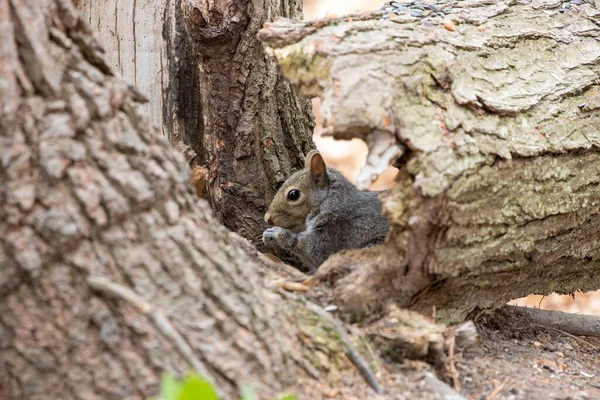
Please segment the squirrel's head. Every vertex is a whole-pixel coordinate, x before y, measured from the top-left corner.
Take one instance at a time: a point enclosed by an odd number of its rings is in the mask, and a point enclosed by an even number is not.
[[[327,193],[328,181],[326,164],[318,151],[312,150],[306,155],[305,162],[305,168],[295,173],[289,177],[278,191],[274,197],[265,216],[265,220],[268,224],[288,229],[296,233],[303,231],[305,228],[306,217],[312,210],[322,202]]]

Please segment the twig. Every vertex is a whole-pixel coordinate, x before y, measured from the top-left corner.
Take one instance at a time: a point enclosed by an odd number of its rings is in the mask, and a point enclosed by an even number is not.
[[[171,341],[174,346],[191,367],[205,379],[214,384],[215,381],[202,362],[194,353],[194,351],[172,324],[169,321],[162,311],[155,307],[136,293],[131,289],[112,281],[106,277],[96,276],[89,276],[87,281],[91,288],[101,293],[124,301],[136,307],[140,312],[148,317],[163,336]]]
[[[436,282],[434,282],[423,289],[412,297],[409,302],[409,307],[412,306],[424,295],[433,287]]]
[[[374,351],[373,347],[372,347],[370,342],[365,338],[364,337],[360,337],[361,342],[364,344],[368,351],[375,366],[377,371],[375,374],[376,376],[380,376],[381,370],[381,366],[378,358]]]
[[[543,294],[538,304],[538,309],[541,309],[541,304],[544,299],[546,296],[544,295]]]
[[[600,20],[596,19],[592,17],[589,17],[587,18],[591,21],[595,24],[599,26],[600,26]]]
[[[425,384],[429,390],[440,395],[443,400],[466,400],[465,397],[458,393],[451,387],[444,382],[437,378],[434,374],[430,372],[423,373],[423,379]]]
[[[383,394],[383,391],[375,375],[368,364],[358,351],[350,339],[345,329],[339,322],[323,309],[317,305],[309,301],[305,303],[309,309],[332,324],[338,333],[344,346],[348,357],[357,368],[365,380],[373,389],[378,394]]]
[[[350,339],[346,331],[342,325],[324,309],[316,304],[311,302],[305,298],[296,296],[293,294],[282,290],[277,292],[290,299],[296,300],[301,300],[309,309],[329,322],[333,325],[339,335],[343,345],[345,345],[346,355],[359,371],[365,380],[373,389],[378,394],[383,394],[383,391],[375,375],[368,364],[358,351]]]
[[[460,393],[462,389],[460,381],[458,372],[455,365],[454,358],[454,350],[455,344],[456,332],[452,332],[450,339],[449,347],[448,351],[449,365],[449,369],[455,390]]]
[[[499,384],[486,398],[486,400],[493,400],[497,395],[501,393],[502,389],[503,390],[509,379],[510,378],[505,378],[504,381]]]
[[[587,345],[593,349],[594,350],[598,350],[598,348],[587,341],[584,340],[576,336],[564,331],[555,328],[540,324],[534,323],[531,324],[545,329],[547,329],[552,330],[558,333],[560,333],[568,336],[578,341]]]

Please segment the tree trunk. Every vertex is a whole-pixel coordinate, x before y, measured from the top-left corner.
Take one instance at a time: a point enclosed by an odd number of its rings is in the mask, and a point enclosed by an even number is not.
[[[183,142],[193,149],[197,157],[194,162],[201,165],[205,164],[207,155],[204,149],[204,133],[202,104],[197,56],[193,50],[195,46],[184,26],[181,8],[181,0],[138,0],[134,1],[104,0],[75,0],[75,5],[83,14],[96,34],[105,51],[105,58],[107,63],[115,73],[134,85],[151,100],[142,106],[152,123],[158,126],[166,137],[173,143]]]
[[[296,96],[286,80],[280,77],[276,61],[266,54],[255,35],[265,22],[277,17],[301,17],[301,1],[283,2],[269,0],[262,2],[236,1],[209,2],[205,1],[171,0],[120,1],[78,0],[78,7],[99,33],[101,42],[107,50],[108,63],[115,71],[133,83],[153,101],[145,105],[152,119],[174,143],[182,141],[198,154],[197,163],[208,168],[208,195],[217,219],[258,246],[262,247],[261,237],[266,225],[262,218],[276,190],[290,174],[303,166],[303,155],[313,148],[312,135],[314,124],[309,102]]]
[[[198,46],[200,60],[202,97],[204,102],[206,130],[205,144],[209,162],[209,187],[210,201],[218,219],[228,227],[262,248],[261,237],[266,225],[263,219],[268,205],[276,190],[292,172],[303,167],[303,155],[313,148],[312,133],[314,122],[309,102],[297,97],[287,81],[280,76],[276,61],[265,52],[255,35],[265,22],[278,17],[301,17],[302,1],[265,0],[256,2],[227,0],[214,2],[205,0],[182,0],[184,13],[189,32]]]
[[[362,137],[371,148],[363,184],[391,161],[401,166],[399,182],[383,199],[385,211],[394,226],[384,247],[337,255],[321,268],[315,280],[331,283],[335,298],[348,312],[370,315],[389,301],[421,310],[437,309],[437,316],[458,321],[477,309],[494,307],[527,294],[569,293],[600,289],[599,261],[600,214],[599,145],[600,34],[597,1],[558,10],[559,2],[534,1],[529,4],[494,2],[460,2],[451,6],[440,4],[435,12],[429,7],[398,9],[306,23],[282,20],[263,28],[259,37],[272,47],[285,75],[302,95],[322,97],[322,112],[328,132],[337,138]]]
[[[156,394],[163,369],[182,374],[193,368],[214,380],[225,398],[239,398],[239,384],[252,383],[261,397],[272,398],[289,387],[302,396],[321,390],[317,382],[328,371],[312,366],[305,354],[312,351],[299,340],[298,327],[313,318],[295,301],[266,286],[264,267],[271,264],[243,239],[216,223],[205,201],[198,201],[188,185],[188,168],[182,156],[172,151],[166,139],[153,129],[142,109],[144,103],[138,92],[111,74],[99,46],[69,0],[0,0],[0,145],[2,181],[0,193],[0,399],[144,399]]]

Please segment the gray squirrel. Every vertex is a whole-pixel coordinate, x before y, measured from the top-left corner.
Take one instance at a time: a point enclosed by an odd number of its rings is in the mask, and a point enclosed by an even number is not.
[[[314,273],[321,264],[331,255],[342,250],[363,248],[383,243],[389,230],[389,222],[382,214],[382,206],[377,198],[378,192],[359,190],[338,171],[331,167],[327,167],[319,151],[313,150],[306,155],[305,168],[291,175],[277,192],[265,215],[265,221],[272,226],[264,231],[262,238],[265,245],[284,249],[298,256],[310,273]]]

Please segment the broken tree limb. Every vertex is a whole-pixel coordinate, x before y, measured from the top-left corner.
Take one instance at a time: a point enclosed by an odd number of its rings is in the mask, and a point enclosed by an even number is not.
[[[600,112],[600,27],[595,21],[600,11],[590,2],[559,11],[560,2],[535,1],[527,5],[509,2],[460,2],[444,9],[444,17],[430,15],[420,19],[394,13],[377,12],[335,19],[306,22],[280,20],[263,28],[259,36],[279,60],[282,70],[301,95],[322,97],[322,112],[328,132],[338,139],[362,138],[373,146],[373,139],[406,150],[397,164],[402,164],[397,186],[381,198],[393,228],[384,247],[337,254],[322,266],[315,279],[332,286],[334,298],[345,312],[366,316],[384,308],[390,302],[420,310],[436,309],[443,320],[460,321],[477,309],[493,308],[530,293],[568,293],[599,289],[600,185]],[[380,157],[379,163],[387,165],[390,157]],[[369,169],[378,163],[372,153]],[[449,19],[457,28],[453,31],[447,29]]]
[[[507,311],[525,316],[532,323],[565,332],[572,335],[581,336],[587,336],[600,337],[600,316],[592,315],[585,315],[549,310],[544,310],[537,308],[532,308],[517,306],[506,306]]]

